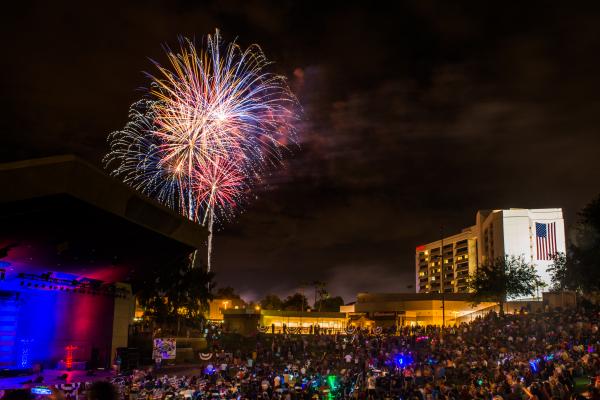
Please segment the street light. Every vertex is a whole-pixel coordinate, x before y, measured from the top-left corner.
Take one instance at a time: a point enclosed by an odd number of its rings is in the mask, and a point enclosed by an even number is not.
[[[445,327],[445,290],[444,285],[445,281],[444,270],[444,259],[443,255],[444,251],[443,238],[443,225],[440,225],[440,230],[441,244],[440,248],[441,270],[441,281],[440,285],[442,297],[442,335]]]

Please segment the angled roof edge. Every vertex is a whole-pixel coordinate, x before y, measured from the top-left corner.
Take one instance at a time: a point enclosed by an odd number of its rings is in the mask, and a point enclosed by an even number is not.
[[[0,191],[0,202],[9,202],[53,195],[66,194],[123,218],[131,222],[192,247],[199,248],[204,246],[207,233],[205,228],[187,219],[165,206],[143,195],[89,163],[74,155],[61,155],[49,157],[32,159],[0,164],[0,186],[7,189]]]

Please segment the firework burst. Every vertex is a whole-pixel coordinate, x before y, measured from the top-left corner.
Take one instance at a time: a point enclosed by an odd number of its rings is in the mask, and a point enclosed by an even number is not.
[[[112,133],[109,137],[110,151],[104,159],[105,163],[113,168],[111,174],[119,177],[127,184],[148,196],[174,209],[179,210],[187,209],[187,202],[188,196],[182,196],[187,190],[186,181],[181,179],[181,174],[177,172],[177,168],[165,161],[161,143],[157,137],[151,134],[154,111],[152,106],[153,102],[146,100],[141,100],[131,105],[129,113],[129,120],[123,130]]]
[[[196,196],[196,201],[200,209],[207,211],[211,210],[226,212],[234,208],[240,204],[241,198],[248,186],[249,180],[245,174],[240,169],[240,164],[239,160],[234,160],[224,157],[219,157],[199,167],[195,172],[193,190]],[[205,220],[207,217],[207,212],[203,212]]]
[[[189,40],[183,39],[178,53],[167,50],[170,69],[156,63],[159,74],[149,75],[152,80],[151,94],[157,101],[154,134],[162,140],[168,158],[181,168],[191,173],[195,165],[202,165],[217,157],[227,156],[232,153],[241,154],[246,167],[261,168],[268,161],[279,160],[281,150],[289,135],[293,133],[291,108],[296,102],[287,85],[285,78],[264,71],[269,63],[259,47],[254,45],[243,51],[235,42],[223,49],[218,31],[215,35],[208,35],[205,50],[199,52]]]
[[[286,78],[266,71],[270,63],[258,45],[253,45],[244,50],[234,42],[224,46],[217,30],[214,35],[208,35],[204,46],[198,50],[191,40],[181,39],[178,53],[166,48],[168,63],[165,67],[154,61],[158,73],[148,75],[151,81],[148,97],[132,106],[129,121],[123,130],[113,133],[109,138],[111,150],[105,159],[113,174],[140,191],[177,210],[190,219],[209,226],[209,244],[208,265],[209,269],[214,219],[228,218],[234,215],[242,199],[254,181],[261,173],[279,163],[287,143],[293,140],[298,102],[288,87]]]

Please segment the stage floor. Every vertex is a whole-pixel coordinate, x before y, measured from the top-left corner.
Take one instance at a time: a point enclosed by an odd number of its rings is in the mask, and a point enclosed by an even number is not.
[[[95,376],[87,376],[86,371],[76,370],[71,371],[61,370],[44,370],[42,374],[25,375],[21,376],[2,378],[0,378],[0,389],[28,388],[34,386],[41,385],[45,385],[49,386],[64,383],[91,382],[99,380],[104,380],[115,376],[114,372],[110,371],[95,371]],[[35,380],[39,375],[43,375],[44,379],[43,383],[37,384],[25,382]],[[65,381],[57,378],[66,373],[68,376]]]
[[[63,383],[72,383],[91,382],[113,378],[117,375],[111,371],[95,371],[95,376],[87,376],[86,371],[75,370],[71,371],[61,370],[46,370],[41,374],[45,380],[41,384],[25,383],[30,380],[33,381],[39,374],[28,375],[4,378],[0,378],[0,390],[6,389],[27,388],[40,385],[55,385]],[[202,373],[202,367],[195,365],[178,365],[166,366],[158,370],[153,370],[156,375],[166,375],[170,376],[175,375],[198,375]],[[66,373],[68,376],[66,381],[57,378]]]

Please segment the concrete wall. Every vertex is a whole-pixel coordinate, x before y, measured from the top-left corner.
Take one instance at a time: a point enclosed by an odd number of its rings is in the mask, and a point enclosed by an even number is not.
[[[117,287],[122,288],[127,290],[129,294],[127,298],[116,298],[114,301],[114,308],[112,336],[111,355],[110,362],[113,363],[116,355],[116,349],[120,347],[128,347],[128,340],[129,326],[133,319],[135,312],[135,297],[131,295],[131,289],[130,285],[118,282]]]
[[[226,314],[224,318],[224,331],[231,333],[237,333],[243,335],[252,335],[256,333],[260,318],[260,314],[253,314],[240,313],[236,314]]]
[[[577,307],[577,294],[574,292],[556,292],[558,293],[550,292],[543,292],[543,304],[551,309],[561,308],[564,309],[573,309]]]

